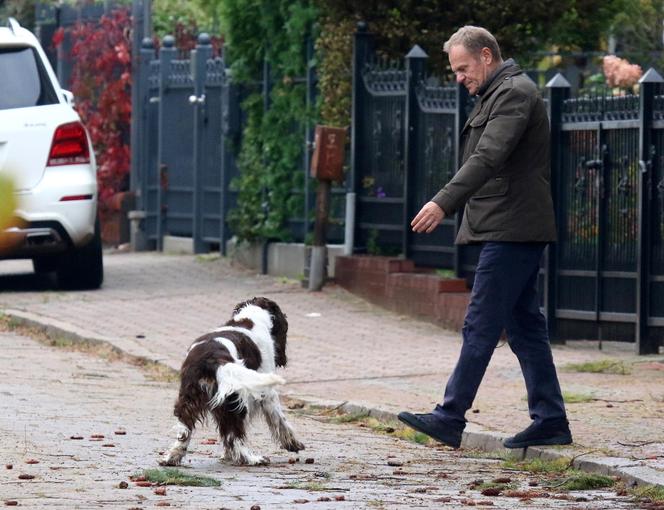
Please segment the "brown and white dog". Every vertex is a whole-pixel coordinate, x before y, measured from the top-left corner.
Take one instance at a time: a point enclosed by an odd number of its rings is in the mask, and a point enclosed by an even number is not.
[[[256,465],[269,463],[269,458],[253,454],[245,443],[246,430],[251,420],[262,413],[275,441],[288,451],[296,452],[304,449],[304,445],[297,440],[283,413],[275,386],[284,383],[284,379],[274,373],[276,368],[286,366],[286,338],[288,327],[286,317],[275,302],[262,296],[237,304],[229,322],[192,342],[181,370],[181,384],[174,410],[177,419],[176,440],[160,461],[161,465],[179,465],[186,454],[196,424],[211,416],[215,421],[225,449],[225,458],[236,464]]]

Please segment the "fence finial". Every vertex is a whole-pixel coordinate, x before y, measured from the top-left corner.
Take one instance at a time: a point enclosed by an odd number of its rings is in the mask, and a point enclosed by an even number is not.
[[[428,54],[418,45],[416,43],[411,49],[405,58],[428,58]]]
[[[364,21],[359,21],[356,26],[357,30],[357,32],[363,32],[361,33],[367,32],[368,27],[366,22]]]
[[[174,37],[170,35],[166,35],[163,39],[162,43],[164,47],[169,48],[173,48],[175,45],[175,39]]]
[[[570,88],[571,86],[567,79],[560,73],[558,73],[546,84],[546,88]]]
[[[198,35],[197,42],[200,45],[210,45],[211,41],[210,35],[204,32]]]
[[[144,49],[151,50],[149,49],[154,49],[154,43],[151,37],[144,37],[141,42],[141,48]]]
[[[651,66],[646,73],[639,79],[638,83],[660,83],[664,82],[664,80],[660,74],[653,68]]]

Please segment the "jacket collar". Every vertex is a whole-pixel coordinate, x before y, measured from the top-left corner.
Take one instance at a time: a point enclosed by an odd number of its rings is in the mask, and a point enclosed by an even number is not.
[[[464,131],[472,119],[477,116],[485,99],[491,95],[505,79],[514,76],[521,74],[523,72],[521,69],[512,58],[511,58],[503,62],[482,85],[478,91],[478,98],[473,109],[470,114],[464,126]]]

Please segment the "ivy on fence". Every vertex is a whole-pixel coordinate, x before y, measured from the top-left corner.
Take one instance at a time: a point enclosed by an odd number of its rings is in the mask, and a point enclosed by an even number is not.
[[[240,176],[234,183],[238,190],[238,205],[229,215],[230,223],[238,237],[245,240],[272,239],[288,240],[289,236],[288,220],[301,215],[303,208],[303,174],[301,165],[304,146],[304,126],[315,118],[315,112],[306,106],[306,87],[297,80],[305,75],[307,68],[305,45],[318,14],[310,0],[220,0],[218,4],[226,43],[227,56],[231,64],[232,80],[252,90],[241,106],[247,116],[238,161]],[[259,82],[265,61],[270,65],[270,89],[265,98]]]

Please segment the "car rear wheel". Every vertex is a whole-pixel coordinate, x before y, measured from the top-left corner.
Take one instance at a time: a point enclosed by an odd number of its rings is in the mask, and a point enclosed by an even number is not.
[[[32,259],[33,267],[35,273],[40,274],[50,273],[57,270],[58,258],[55,256],[51,256],[49,257],[36,257]]]
[[[82,247],[73,249],[63,255],[60,259],[56,269],[57,273],[58,283],[61,288],[81,290],[88,289],[96,289],[100,287],[103,281],[103,267],[102,246],[99,220],[97,219],[95,226],[95,233],[93,239],[86,245]]]

